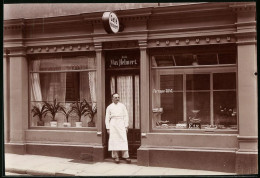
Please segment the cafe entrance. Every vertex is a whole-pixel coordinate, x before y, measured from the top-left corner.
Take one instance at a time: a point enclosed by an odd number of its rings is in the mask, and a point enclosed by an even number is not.
[[[140,127],[140,90],[139,67],[139,51],[127,51],[125,52],[119,52],[121,53],[113,52],[107,52],[105,56],[106,56],[106,81],[105,79],[106,85],[106,108],[112,102],[111,98],[111,94],[115,92],[119,94],[120,98],[120,102],[126,106],[128,112],[129,118],[129,129],[127,134],[129,150],[129,154],[131,158],[137,158],[137,149],[141,146]],[[111,157],[111,152],[107,152],[107,157]],[[108,136],[107,134],[106,144],[108,144]]]

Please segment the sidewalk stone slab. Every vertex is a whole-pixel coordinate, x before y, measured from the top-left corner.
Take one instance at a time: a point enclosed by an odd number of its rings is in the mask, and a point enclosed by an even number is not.
[[[115,164],[111,158],[111,161],[97,162],[89,162],[82,160],[78,160],[62,158],[44,156],[34,155],[20,155],[5,153],[5,172],[11,172],[15,174],[33,175],[52,176],[143,176],[162,175],[166,176],[183,175],[237,175],[234,173],[229,173],[210,171],[197,170],[183,169],[174,168],[154,167],[139,166],[133,163],[131,164],[126,164],[122,159],[119,164]]]
[[[80,170],[77,170],[69,169],[65,169],[61,171],[55,173],[55,176],[75,176],[75,175],[80,173],[84,171]]]
[[[123,164],[119,164],[119,165],[109,171],[106,172],[106,175],[133,175],[142,168],[141,166],[133,165]]]
[[[41,172],[45,172],[47,171],[54,175],[55,175],[56,172],[59,172],[65,169],[71,168],[70,167],[71,165],[63,163],[48,163],[50,164],[46,164],[34,167],[33,169],[36,171]]]
[[[167,168],[151,167],[143,167],[143,168],[135,173],[135,175],[164,175],[164,174],[167,170]]]
[[[89,173],[102,174],[102,175],[111,170],[117,166],[115,163],[111,164],[107,163],[103,163],[93,166],[88,166],[84,171]]]
[[[50,176],[54,176],[55,174],[55,172],[45,171],[47,170],[43,171],[31,170],[30,169],[25,172],[30,175],[35,175],[35,176],[39,175]]]

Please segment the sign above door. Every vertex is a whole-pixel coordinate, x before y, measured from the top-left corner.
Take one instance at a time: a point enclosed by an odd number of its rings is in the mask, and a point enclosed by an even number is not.
[[[139,68],[140,62],[138,53],[118,53],[114,51],[112,54],[111,52],[106,54],[106,68]]]

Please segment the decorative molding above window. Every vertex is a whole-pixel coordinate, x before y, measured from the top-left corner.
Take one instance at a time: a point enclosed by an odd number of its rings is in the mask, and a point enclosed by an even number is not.
[[[72,44],[68,45],[64,45],[46,46],[41,46],[27,47],[27,54],[31,54],[48,53],[67,52],[73,52],[90,51],[94,51],[95,49],[93,44]]]
[[[181,38],[167,39],[163,39],[149,40],[148,43],[148,47],[163,47],[182,46],[187,46],[200,45],[217,44],[236,43],[236,38],[232,35],[226,35],[224,36],[211,36],[199,37]]]

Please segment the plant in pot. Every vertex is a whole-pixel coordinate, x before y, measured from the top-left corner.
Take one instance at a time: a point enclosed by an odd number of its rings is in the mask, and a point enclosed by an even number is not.
[[[37,120],[37,126],[44,126],[44,121],[42,119],[47,113],[47,109],[45,104],[41,105],[41,104],[38,106],[33,106],[32,110],[30,111],[33,113],[33,117],[38,116],[39,120],[38,122]]]
[[[90,120],[88,123],[88,127],[95,127],[94,117],[97,112],[97,108],[96,105],[92,104],[91,106],[88,102],[86,102],[86,106],[87,110],[85,114],[85,115],[89,116]]]
[[[71,127],[71,123],[69,121],[69,117],[73,110],[70,106],[70,109],[66,109],[65,107],[61,107],[61,112],[65,115],[66,119],[66,122],[63,123],[63,126],[66,127]]]
[[[83,115],[87,112],[86,103],[87,103],[85,99],[81,102],[82,101],[76,101],[76,102],[72,104],[72,108],[73,112],[75,112],[77,115],[79,119],[78,123],[77,121],[76,123],[76,127],[82,127],[82,122],[81,120]]]
[[[50,123],[52,128],[53,127],[57,127],[57,122],[55,118],[56,114],[60,111],[62,106],[61,105],[59,101],[58,103],[56,99],[54,99],[53,103],[49,103],[45,102],[44,103],[46,106],[47,113],[48,111],[51,115],[52,121]]]

